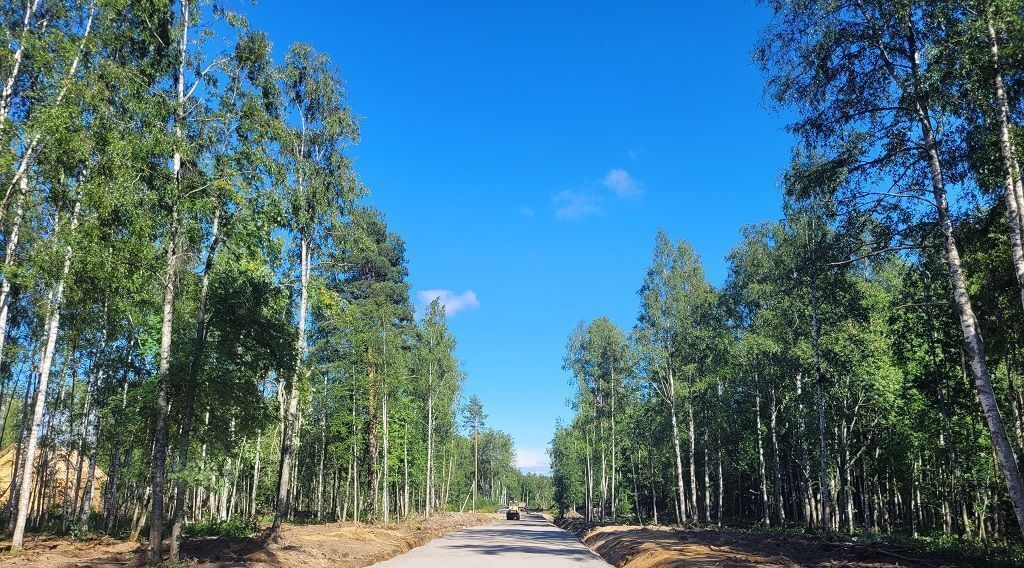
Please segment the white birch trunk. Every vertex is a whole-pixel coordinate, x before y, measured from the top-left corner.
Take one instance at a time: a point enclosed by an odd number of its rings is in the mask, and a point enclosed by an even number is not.
[[[990,56],[994,74],[995,100],[999,126],[1000,151],[1005,171],[1005,198],[1008,220],[1008,230],[1012,260],[1022,302],[1024,304],[1024,245],[1022,241],[1021,213],[1018,207],[1019,202],[1017,193],[1020,191],[1021,177],[1013,146],[1010,130],[1009,108],[1000,63],[998,39],[990,10],[987,16],[987,26],[990,48]]]
[[[299,392],[298,384],[301,377],[306,348],[306,328],[309,270],[310,272],[309,244],[307,238],[303,234],[300,238],[300,284],[296,347],[296,357],[295,368],[287,396],[287,407],[282,435],[280,463],[278,481],[278,492],[274,518],[270,534],[274,538],[279,537],[281,524],[288,509],[288,492],[291,479],[290,465],[293,455],[293,442]]]
[[[19,180],[19,195],[15,211],[15,217],[12,222],[12,226],[8,238],[5,252],[4,265],[5,274],[1,285],[0,283],[0,362],[3,362],[3,350],[5,345],[10,308],[11,281],[9,276],[20,235],[20,228],[24,214],[24,203],[28,191],[27,184],[27,178],[23,177]]]
[[[16,518],[12,539],[12,550],[22,549],[24,542],[24,532],[29,510],[39,430],[45,408],[48,383],[51,370],[59,327],[60,317],[66,279],[70,271],[73,253],[73,248],[70,244],[66,246],[61,274],[55,286],[50,304],[50,313],[46,324],[45,343],[38,371],[39,376],[32,419],[27,434],[27,442],[23,460],[22,472]],[[69,234],[73,235],[77,227],[80,202],[76,200],[70,221]]]
[[[765,459],[763,445],[763,429],[761,415],[760,393],[755,393],[756,415],[756,427],[759,468],[762,511],[762,521],[765,526],[770,526],[769,505]]]
[[[679,513],[678,522],[684,525],[687,521],[685,508],[686,494],[683,479],[682,463],[676,407],[675,384],[673,372],[671,368],[671,364],[669,361],[668,375],[668,393],[674,452],[676,467],[677,486],[679,503]]]

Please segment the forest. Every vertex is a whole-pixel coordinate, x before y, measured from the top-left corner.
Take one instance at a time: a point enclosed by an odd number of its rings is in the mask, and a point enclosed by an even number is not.
[[[786,122],[793,141],[790,163],[780,165],[781,218],[747,225],[727,258],[727,275],[721,286],[710,283],[698,253],[687,241],[658,232],[647,274],[637,274],[639,314],[628,329],[604,317],[580,323],[568,336],[564,365],[572,374],[574,419],[558,426],[550,447],[557,506],[564,515],[576,513],[593,522],[752,527],[758,530],[926,538],[949,542],[1020,546],[1024,525],[1024,492],[1019,465],[1024,452],[1024,261],[1021,162],[1024,71],[1024,5],[1013,0],[764,1],[772,16],[752,53],[763,74],[766,104]],[[745,149],[740,137],[735,148],[724,148],[741,168]]]
[[[9,47],[0,57],[0,232],[3,245],[0,300],[0,519],[15,551],[24,545],[26,532],[148,538],[149,560],[177,559],[183,535],[266,530],[272,540],[284,522],[369,521],[384,524],[446,510],[475,510],[513,499],[543,499],[550,489],[544,477],[517,472],[512,437],[488,427],[482,401],[462,391],[464,379],[443,305],[437,300],[417,312],[410,299],[405,244],[371,205],[349,152],[359,139],[359,117],[348,105],[340,71],[327,55],[302,42],[283,49],[220,1],[27,0],[0,4],[0,17]]]

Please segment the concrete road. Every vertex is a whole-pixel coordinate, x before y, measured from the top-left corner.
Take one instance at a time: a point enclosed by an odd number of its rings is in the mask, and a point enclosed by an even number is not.
[[[454,531],[390,560],[373,565],[377,568],[421,568],[432,567],[455,568],[566,568],[570,567],[587,568],[609,568],[608,564],[578,541],[570,534],[547,522],[540,515],[528,514],[520,521],[500,521],[493,524]]]

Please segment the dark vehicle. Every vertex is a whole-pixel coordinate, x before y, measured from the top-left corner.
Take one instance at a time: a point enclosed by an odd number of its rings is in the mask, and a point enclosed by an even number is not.
[[[518,505],[513,505],[508,508],[506,515],[506,519],[509,520],[516,520],[516,521],[520,520],[520,511]]]

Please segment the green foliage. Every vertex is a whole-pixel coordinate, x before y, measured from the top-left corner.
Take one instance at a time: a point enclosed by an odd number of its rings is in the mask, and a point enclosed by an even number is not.
[[[232,517],[226,520],[215,519],[211,518],[202,520],[184,525],[183,531],[186,536],[201,537],[241,537],[250,536],[259,530],[259,526],[255,523],[239,517]]]
[[[0,150],[0,233],[3,244],[0,280],[0,445],[23,444],[45,351],[52,356],[50,388],[41,392],[40,464],[74,451],[65,468],[96,466],[94,483],[103,510],[92,518],[80,505],[86,477],[42,476],[50,485],[30,525],[49,526],[56,532],[128,534],[144,529],[158,477],[167,474],[164,509],[196,522],[185,526],[186,535],[248,535],[272,510],[304,523],[341,519],[378,520],[412,516],[422,510],[458,509],[472,485],[473,445],[457,431],[463,376],[441,304],[433,303],[418,323],[410,300],[405,243],[369,204],[349,153],[359,136],[356,114],[348,107],[343,79],[331,58],[305,43],[294,44],[276,61],[271,38],[217,2],[48,2],[0,6],[0,17],[11,47],[0,56]],[[481,486],[492,501],[527,491],[546,496],[542,481],[515,472],[513,441],[503,433],[487,430],[476,428],[483,453]],[[281,497],[277,488],[284,472],[292,473]],[[166,471],[154,471],[158,456],[167,456]],[[294,390],[295,416],[288,418]]]

